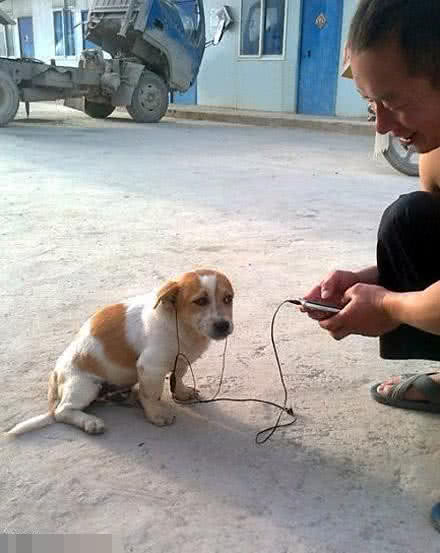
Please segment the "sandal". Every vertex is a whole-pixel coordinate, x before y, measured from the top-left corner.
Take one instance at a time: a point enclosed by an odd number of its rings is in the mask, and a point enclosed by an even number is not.
[[[369,389],[373,398],[380,403],[390,406],[406,409],[412,409],[436,413],[440,411],[440,384],[434,381],[430,376],[439,373],[434,372],[430,373],[410,374],[401,375],[401,382],[393,385],[389,394],[386,396],[381,395],[377,390],[381,383],[376,384]],[[413,387],[425,395],[426,400],[408,400],[403,398],[406,392],[411,387]]]
[[[435,529],[440,532],[440,503],[436,503],[432,508],[431,515],[431,521]]]

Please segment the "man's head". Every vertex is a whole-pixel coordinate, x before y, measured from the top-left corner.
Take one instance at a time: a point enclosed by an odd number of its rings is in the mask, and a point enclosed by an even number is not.
[[[426,152],[440,146],[440,0],[361,0],[351,24],[348,40],[352,72],[357,87],[361,95],[375,104],[377,117],[376,125],[378,132],[385,133],[390,131],[408,144],[413,144],[419,152]]]

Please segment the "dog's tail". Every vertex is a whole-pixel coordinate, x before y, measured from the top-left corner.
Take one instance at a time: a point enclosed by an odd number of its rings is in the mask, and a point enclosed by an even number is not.
[[[49,406],[48,413],[42,415],[36,416],[16,425],[5,434],[9,435],[18,435],[37,429],[45,427],[55,422],[55,409],[58,402],[58,390],[57,375],[54,370],[49,377],[48,392],[48,402]]]
[[[17,435],[22,434],[26,432],[44,427],[55,422],[55,416],[51,413],[47,413],[42,415],[36,416],[16,425],[12,429],[7,432],[8,435]]]

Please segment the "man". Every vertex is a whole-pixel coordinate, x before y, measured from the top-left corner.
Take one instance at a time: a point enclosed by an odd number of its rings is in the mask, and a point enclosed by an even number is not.
[[[388,359],[426,359],[440,362],[440,258],[436,246],[440,232],[440,194],[436,192],[440,167],[440,153],[434,151],[440,145],[440,2],[436,0],[361,0],[352,21],[348,39],[351,71],[358,91],[376,110],[376,130],[382,134],[390,132],[399,137],[405,146],[412,145],[422,154],[422,190],[401,196],[385,210],[378,231],[376,265],[358,272],[335,271],[314,287],[306,297],[344,306],[339,313],[331,317],[315,312],[308,313],[338,341],[351,334],[379,337],[381,357]],[[397,376],[372,387],[373,398],[390,406],[440,412],[440,371],[425,375]],[[440,503],[432,511],[433,524],[440,532]]]

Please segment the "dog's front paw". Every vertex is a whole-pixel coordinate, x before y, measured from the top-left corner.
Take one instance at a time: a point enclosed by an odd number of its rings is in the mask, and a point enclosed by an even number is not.
[[[104,432],[105,430],[105,426],[104,422],[100,419],[95,417],[91,418],[90,418],[84,422],[84,431],[90,434],[100,434]]]
[[[160,404],[158,401],[156,405],[150,405],[147,410],[145,414],[150,422],[158,426],[164,426],[171,425],[175,420],[175,415],[173,411],[170,407]]]
[[[179,402],[186,402],[200,399],[199,391],[194,388],[185,386],[181,386],[175,390],[173,395],[173,399]]]

